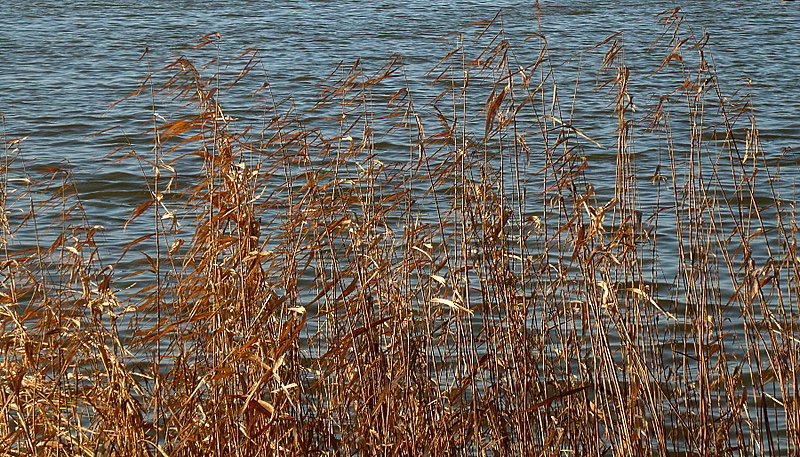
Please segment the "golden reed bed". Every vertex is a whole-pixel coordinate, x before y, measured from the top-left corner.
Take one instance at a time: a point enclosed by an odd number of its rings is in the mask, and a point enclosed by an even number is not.
[[[671,82],[646,116],[634,111],[621,34],[585,52],[602,60],[596,96],[604,101],[616,138],[602,146],[592,135],[594,126],[573,124],[572,87],[559,87],[545,36],[510,44],[497,21],[474,25],[467,33],[449,36],[454,49],[421,81],[408,81],[400,57],[369,73],[360,62],[334,69],[313,109],[301,111],[275,95],[259,75],[259,54],[249,50],[237,59],[202,64],[182,55],[153,71],[131,97],[158,104],[148,147],[127,146],[113,153],[120,160],[141,165],[146,197],[131,213],[131,222],[144,231],[121,252],[103,250],[104,229],[87,223],[82,197],[68,169],[36,167],[25,155],[25,140],[5,138],[2,170],[0,416],[0,455],[83,456],[438,455],[489,456],[796,455],[800,450],[796,323],[799,282],[794,204],[779,199],[747,97],[725,96],[704,48],[708,37],[695,35],[677,10],[659,16],[665,33],[653,49],[664,57],[654,76]],[[254,83],[250,121],[227,115],[222,98]],[[212,56],[219,36],[209,35],[191,53]],[[645,174],[636,165],[645,153],[659,165]],[[634,141],[643,135],[656,138],[646,153]],[[439,95],[418,97],[420,87]],[[522,61],[519,49],[535,57]]]

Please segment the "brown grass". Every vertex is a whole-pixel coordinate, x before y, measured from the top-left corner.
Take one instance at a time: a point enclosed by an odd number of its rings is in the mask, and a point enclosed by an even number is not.
[[[313,110],[298,113],[289,100],[277,101],[266,83],[253,93],[255,122],[228,117],[220,99],[257,78],[258,58],[254,50],[241,55],[242,73],[227,77],[210,69],[225,67],[216,60],[201,66],[183,55],[153,71],[134,95],[174,108],[173,115],[153,116],[152,149],[123,151],[119,160],[139,161],[150,197],[132,211],[131,222],[150,231],[106,260],[98,243],[103,231],[86,223],[84,206],[67,169],[29,166],[20,139],[3,142],[1,240],[0,455],[86,456],[425,455],[639,456],[796,455],[799,451],[797,302],[800,291],[794,206],[778,198],[748,99],[726,99],[703,47],[708,37],[695,37],[677,10],[662,14],[664,62],[655,75],[673,83],[645,119],[634,112],[621,34],[586,52],[604,54],[597,97],[604,97],[615,126],[614,145],[597,146],[590,127],[572,124],[573,106],[563,104],[544,36],[520,44],[540,53],[523,63],[496,23],[477,24],[475,34],[451,36],[455,47],[430,73],[427,89],[440,91],[432,103],[421,103],[418,87],[406,82],[402,58],[393,58],[380,70],[368,73],[360,62],[333,70]],[[658,138],[658,168],[639,171],[635,137]],[[592,178],[599,168],[591,156],[598,151],[616,159],[615,178]],[[203,37],[195,53],[215,46],[218,36]]]

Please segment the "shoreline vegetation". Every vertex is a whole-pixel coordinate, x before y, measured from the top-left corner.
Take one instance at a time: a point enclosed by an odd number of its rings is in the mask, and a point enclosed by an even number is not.
[[[290,99],[277,100],[266,82],[251,94],[258,122],[249,124],[228,114],[222,98],[257,77],[260,56],[250,50],[231,61],[175,58],[150,73],[130,99],[152,101],[150,146],[121,148],[113,157],[142,167],[148,197],[132,210],[130,223],[151,228],[119,252],[103,252],[103,228],[87,225],[80,193],[68,169],[26,166],[24,139],[3,138],[0,287],[0,456],[62,456],[456,455],[461,456],[726,456],[797,455],[800,450],[796,322],[800,283],[794,203],[782,200],[774,189],[776,158],[762,149],[748,97],[724,95],[705,47],[709,35],[695,35],[678,9],[658,15],[665,32],[651,51],[664,54],[653,75],[675,81],[646,114],[633,105],[622,34],[613,35],[590,50],[603,57],[595,97],[604,98],[616,135],[613,145],[600,146],[586,127],[572,123],[571,87],[559,87],[545,36],[535,35],[521,43],[508,42],[498,18],[449,37],[455,47],[428,74],[427,89],[439,92],[430,104],[418,102],[400,57],[390,58],[379,71],[367,72],[359,61],[331,72],[313,109],[298,113]],[[638,167],[638,135],[654,135],[658,165],[644,176]],[[405,159],[388,160],[381,149],[388,140],[405,146]],[[595,179],[593,160],[611,160],[614,178]],[[213,54],[219,36],[205,36],[191,52]],[[519,61],[514,46],[537,50],[532,61]]]

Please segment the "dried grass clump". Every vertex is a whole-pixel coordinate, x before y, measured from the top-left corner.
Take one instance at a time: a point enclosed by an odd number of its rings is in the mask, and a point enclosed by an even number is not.
[[[339,455],[618,455],[796,455],[800,449],[795,326],[799,286],[794,207],[778,198],[748,101],[725,99],[704,49],[707,37],[695,37],[677,10],[663,13],[665,57],[655,76],[674,82],[645,119],[634,112],[621,35],[614,35],[587,52],[602,52],[602,89],[613,123],[614,145],[604,147],[591,136],[598,126],[576,126],[562,99],[545,39],[539,35],[515,50],[496,23],[479,24],[475,37],[455,36],[455,47],[431,72],[426,91],[439,90],[429,103],[404,77],[403,59],[395,58],[373,73],[359,62],[333,71],[313,109],[299,113],[288,100],[276,100],[266,83],[251,94],[260,116],[252,122],[227,115],[221,99],[254,79],[258,56],[248,50],[241,72],[228,77],[208,69],[227,67],[217,60],[202,66],[182,55],[151,74],[131,97],[148,97],[174,109],[172,117],[153,116],[152,147],[146,154],[131,147],[120,159],[142,164],[149,197],[132,211],[130,224],[149,229],[108,262],[98,244],[103,229],[86,224],[86,212],[68,169],[30,166],[21,152],[24,140],[4,141],[1,241],[0,455],[170,456]],[[614,179],[593,177],[593,152],[616,159]],[[659,151],[636,151],[636,135],[658,138]],[[657,166],[646,177],[637,164],[642,154],[658,155]],[[219,39],[208,35],[196,48],[200,53]],[[537,50],[532,62],[521,62],[520,50]]]

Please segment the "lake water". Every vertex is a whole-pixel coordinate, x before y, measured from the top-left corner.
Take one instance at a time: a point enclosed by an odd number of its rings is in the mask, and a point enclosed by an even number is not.
[[[533,33],[544,33],[555,56],[567,56],[586,48],[617,31],[624,31],[627,61],[633,72],[633,91],[642,99],[654,91],[646,77],[656,62],[646,49],[662,30],[654,15],[675,6],[671,2],[591,1],[542,1],[539,15],[529,2],[429,1],[310,1],[306,2],[234,1],[197,2],[193,1],[87,1],[67,7],[60,1],[1,2],[0,7],[0,105],[7,139],[28,136],[23,152],[25,158],[71,164],[80,183],[86,184],[86,202],[90,218],[107,227],[120,226],[140,196],[132,193],[142,174],[136,165],[113,165],[103,158],[113,149],[114,139],[90,137],[93,132],[120,125],[128,136],[140,132],[151,114],[140,105],[124,104],[109,110],[109,106],[134,89],[149,67],[139,59],[146,47],[152,59],[181,53],[203,35],[216,31],[222,35],[221,54],[233,55],[252,47],[261,50],[263,69],[279,96],[293,96],[300,106],[311,101],[318,92],[317,83],[341,61],[351,62],[358,58],[375,68],[391,54],[403,55],[409,79],[415,81],[450,49],[437,39],[475,22],[490,19],[499,11],[509,40],[524,48],[523,39]],[[797,3],[777,1],[757,2],[715,1],[692,2],[684,8],[691,26],[711,33],[711,49],[723,83],[732,92],[749,79],[760,126],[768,153],[797,147],[800,136],[800,88],[795,67],[800,60],[800,15]],[[597,119],[594,107],[588,102],[576,111],[585,128]],[[582,77],[591,80],[594,62],[586,63]],[[570,69],[559,76],[568,82],[576,73]]]

